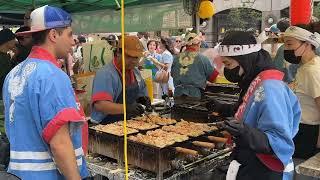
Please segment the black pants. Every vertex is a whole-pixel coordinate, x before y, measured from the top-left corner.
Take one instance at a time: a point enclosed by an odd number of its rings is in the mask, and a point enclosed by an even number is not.
[[[314,125],[300,124],[299,126],[299,130],[296,136],[295,136],[293,140],[295,144],[295,152],[293,156],[295,158],[307,159],[313,156],[317,153],[317,143],[319,132],[319,125]]]
[[[253,151],[246,148],[242,148],[236,147],[230,157],[233,159],[237,160],[241,165],[239,168],[236,180],[282,180],[283,176],[283,172],[277,172],[270,169],[261,162],[257,157]]]

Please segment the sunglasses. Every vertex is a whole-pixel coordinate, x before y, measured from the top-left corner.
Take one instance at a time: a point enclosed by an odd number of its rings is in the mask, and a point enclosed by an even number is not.
[[[181,41],[180,40],[176,40],[176,43],[180,43]]]

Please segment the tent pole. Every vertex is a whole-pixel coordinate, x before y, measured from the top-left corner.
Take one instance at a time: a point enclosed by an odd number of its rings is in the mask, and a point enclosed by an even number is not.
[[[121,8],[121,6],[119,2],[117,1],[119,0],[114,0],[117,5],[118,8]]]

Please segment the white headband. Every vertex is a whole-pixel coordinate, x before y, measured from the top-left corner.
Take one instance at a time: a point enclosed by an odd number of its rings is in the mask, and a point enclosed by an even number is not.
[[[261,50],[261,44],[251,44],[247,45],[219,45],[219,49],[218,51],[220,56],[236,56],[249,54],[255,52],[259,52],[257,51]]]
[[[311,33],[311,32],[302,28],[295,26],[291,26],[285,31],[284,36],[287,37],[292,37],[302,41],[306,41],[310,43],[317,48],[320,47],[320,36],[319,34],[315,32],[316,33]]]

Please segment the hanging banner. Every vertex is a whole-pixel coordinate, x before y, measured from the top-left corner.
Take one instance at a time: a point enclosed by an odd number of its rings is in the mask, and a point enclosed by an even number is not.
[[[152,4],[142,5],[135,7],[131,7],[125,8],[125,32],[137,32],[152,31],[173,29],[186,28],[192,27],[192,17],[184,13],[182,1],[170,1],[165,3],[158,3]],[[117,32],[121,32],[121,26],[120,11],[110,10],[105,10],[103,11],[85,12],[72,14],[73,23],[72,24],[73,31],[77,33],[94,33]]]
[[[101,40],[99,41],[94,41],[94,43],[87,43],[83,45],[83,66],[84,72],[95,72],[105,65],[112,61],[113,59],[113,51],[111,50],[111,46],[105,41]]]

